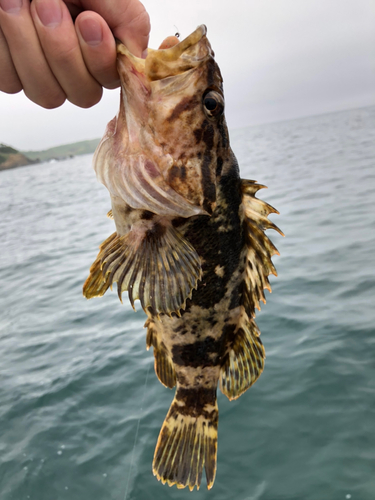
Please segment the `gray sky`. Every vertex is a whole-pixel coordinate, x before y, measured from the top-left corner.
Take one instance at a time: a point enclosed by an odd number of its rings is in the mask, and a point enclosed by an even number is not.
[[[143,2],[150,14],[152,26],[150,46],[156,49],[166,36],[175,33],[177,27],[183,39],[201,23],[207,24],[209,38],[223,75],[226,104],[226,115],[229,126],[233,128],[370,105],[375,105],[375,0],[144,0]],[[119,95],[117,91],[106,91],[101,102],[89,110],[84,110],[67,103],[55,110],[44,110],[27,99],[22,93],[15,95],[0,94],[0,141],[24,150],[38,150],[61,144],[99,137],[103,134],[106,124],[117,112]]]

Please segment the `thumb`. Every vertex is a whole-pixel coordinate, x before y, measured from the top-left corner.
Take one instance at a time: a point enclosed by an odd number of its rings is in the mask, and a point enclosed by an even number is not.
[[[143,4],[138,0],[81,0],[80,4],[83,8],[95,11],[105,20],[112,31],[115,37],[122,41],[134,55],[141,57],[144,50],[147,49],[150,30],[150,21],[149,16]]]

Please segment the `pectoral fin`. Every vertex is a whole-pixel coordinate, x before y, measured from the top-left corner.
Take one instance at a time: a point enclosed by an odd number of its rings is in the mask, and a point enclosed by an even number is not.
[[[122,292],[127,290],[133,309],[135,300],[139,299],[144,310],[151,308],[154,314],[165,313],[169,315],[173,312],[179,314],[180,309],[185,309],[186,299],[190,297],[202,274],[200,259],[192,245],[170,224],[150,223],[151,225],[146,231],[144,227],[135,225],[129,233],[123,236],[113,235],[101,245],[99,254],[90,271],[91,273],[84,286],[84,295],[88,298],[103,295],[110,285],[117,282],[119,299],[122,300]],[[99,264],[102,272],[102,278],[99,272]]]
[[[100,250],[97,257],[94,262],[90,268],[90,273],[84,284],[83,289],[83,295],[88,299],[96,297],[103,296],[109,287],[109,283],[105,281],[102,270],[102,260],[105,250],[112,245],[114,241],[117,237],[117,233],[113,233],[110,237],[105,240],[100,246]]]

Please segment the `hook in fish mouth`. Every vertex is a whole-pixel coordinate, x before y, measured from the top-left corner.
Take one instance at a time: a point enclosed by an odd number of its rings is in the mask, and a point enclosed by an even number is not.
[[[195,54],[187,54],[188,49],[193,48],[198,44],[207,33],[207,29],[205,25],[200,25],[196,30],[183,40],[170,48],[153,50],[149,48],[145,59],[134,56],[121,41],[116,40],[117,52],[119,60],[121,60],[121,55],[126,57],[131,63],[134,69],[138,72],[146,75],[151,81],[157,80],[182,73],[196,66],[204,58],[211,54],[212,50],[208,42],[204,45],[208,47],[200,53],[198,46]]]

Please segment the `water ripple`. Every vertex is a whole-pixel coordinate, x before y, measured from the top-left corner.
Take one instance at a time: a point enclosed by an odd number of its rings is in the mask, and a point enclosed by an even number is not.
[[[375,107],[233,131],[232,141],[244,178],[254,178],[270,187],[258,193],[281,212],[272,218],[287,236],[270,235],[282,254],[274,259],[280,278],[271,279],[273,291],[257,317],[267,355],[265,372],[252,389],[234,403],[219,395],[220,414],[218,472],[213,493],[204,489],[194,494],[195,498],[258,500],[373,499],[375,395],[374,357],[375,221],[374,201]],[[152,476],[151,465],[157,435],[173,396],[153,375],[153,354],[145,350],[144,314],[119,303],[115,292],[87,302],[82,296],[82,286],[100,243],[114,230],[113,222],[105,216],[110,206],[107,192],[95,179],[89,155],[57,163],[0,172],[0,246],[1,305],[0,328],[1,375],[0,396],[1,500],[37,499],[42,500],[123,500],[127,489],[129,499],[191,499],[191,493],[162,486]],[[134,437],[139,427],[135,449]]]

